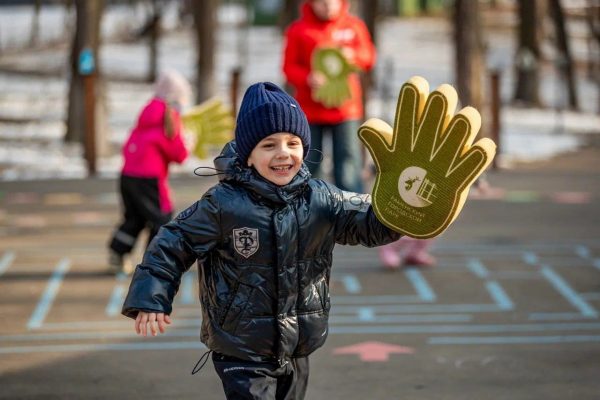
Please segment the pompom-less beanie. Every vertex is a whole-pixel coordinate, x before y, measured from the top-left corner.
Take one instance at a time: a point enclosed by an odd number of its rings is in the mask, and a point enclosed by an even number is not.
[[[301,138],[304,150],[304,158],[306,158],[310,145],[310,130],[306,116],[296,100],[276,85],[270,82],[259,82],[249,87],[244,96],[239,110],[235,132],[236,147],[239,157],[245,165],[250,154],[254,148],[261,140],[274,133],[285,132],[295,134]]]
[[[189,104],[191,97],[191,86],[185,77],[175,70],[168,69],[161,72],[155,84],[154,91],[154,95],[164,100],[165,102],[183,107]]]

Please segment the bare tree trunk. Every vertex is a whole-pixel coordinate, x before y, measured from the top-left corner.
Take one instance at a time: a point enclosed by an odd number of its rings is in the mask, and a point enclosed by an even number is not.
[[[539,93],[539,80],[540,54],[538,38],[538,27],[540,14],[538,8],[538,0],[519,0],[519,18],[518,41],[518,51],[516,57],[516,84],[514,100],[532,106],[540,106],[541,104]]]
[[[363,19],[371,36],[373,43],[377,44],[376,23],[378,12],[378,8],[379,0],[362,0],[360,4],[361,8],[360,12]],[[368,100],[368,96],[372,87],[375,85],[375,80],[373,70],[361,74],[361,79],[363,87],[363,103],[366,104]]]
[[[197,74],[196,89],[198,103],[214,96],[217,88],[216,82],[215,65],[215,51],[216,43],[215,33],[218,27],[217,16],[217,9],[219,4],[219,0],[204,0],[202,1],[193,1],[192,6],[196,34],[198,59],[197,62]]]
[[[30,35],[29,45],[32,47],[38,44],[39,38],[39,17],[41,6],[41,0],[35,0],[34,5],[34,12],[32,18],[31,30]]]
[[[554,23],[555,28],[557,45],[559,52],[559,58],[557,63],[559,67],[561,76],[562,74],[567,82],[568,100],[569,107],[574,110],[578,110],[579,108],[576,83],[572,57],[565,22],[564,13],[559,0],[550,0],[550,10]]]
[[[285,30],[289,24],[298,18],[299,16],[300,7],[303,1],[301,0],[284,0],[283,8],[279,23],[282,30]]]
[[[588,73],[591,80],[596,83],[598,91],[597,112],[600,113],[600,6],[597,2],[597,0],[589,0],[588,3],[586,13],[586,18],[588,25],[590,34],[589,45],[589,49],[590,59],[588,67]]]
[[[455,65],[457,90],[463,106],[470,105],[482,111],[483,103],[483,83],[485,68],[483,54],[483,49],[482,30],[480,25],[479,6],[478,1],[474,0],[456,0],[454,4]]]
[[[102,87],[99,70],[98,51],[100,43],[100,25],[103,8],[103,0],[75,0],[76,12],[76,28],[70,58],[70,72],[71,79],[70,84],[67,117],[67,128],[65,140],[69,142],[85,143],[87,118],[93,118],[96,127],[95,132],[103,139],[98,141],[100,150],[105,148],[103,131],[104,123],[104,110],[101,99]],[[89,48],[94,56],[95,64],[95,69],[93,73],[96,77],[94,85],[95,89],[92,95],[97,101],[93,116],[86,115],[85,78],[79,71],[79,58],[84,48]]]
[[[158,48],[161,32],[162,7],[160,5],[158,0],[151,0],[150,9],[148,19],[139,36],[147,37],[148,43],[148,67],[149,65],[148,73],[146,77],[146,82],[154,82],[157,78],[158,72]]]

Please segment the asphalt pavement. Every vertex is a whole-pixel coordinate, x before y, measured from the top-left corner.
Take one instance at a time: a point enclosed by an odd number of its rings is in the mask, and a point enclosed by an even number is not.
[[[545,161],[488,173],[492,189],[484,196],[471,196],[458,220],[435,243],[433,251],[439,264],[431,269],[407,268],[392,272],[382,269],[375,249],[344,247],[336,248],[332,280],[331,332],[326,345],[311,357],[311,375],[307,399],[479,399],[600,399],[600,207],[600,148],[592,146]],[[9,182],[0,182],[0,399],[131,398],[223,399],[222,388],[210,362],[198,375],[189,374],[205,350],[199,341],[199,308],[195,270],[186,274],[174,305],[173,324],[166,335],[152,339],[135,336],[132,322],[119,314],[129,279],[106,274],[106,242],[120,215],[115,180],[89,179]],[[173,187],[179,211],[200,196],[214,182],[214,178],[175,177]]]

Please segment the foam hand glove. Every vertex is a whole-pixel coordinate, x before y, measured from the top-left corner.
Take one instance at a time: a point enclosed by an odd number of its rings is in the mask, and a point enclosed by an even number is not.
[[[459,214],[467,197],[469,187],[491,162],[495,154],[496,145],[490,139],[484,138],[472,144],[481,125],[481,118],[477,110],[468,106],[453,116],[457,102],[457,92],[449,85],[443,84],[430,94],[428,82],[421,77],[415,76],[402,86],[399,96],[393,128],[380,119],[369,119],[359,129],[358,135],[368,149],[377,167],[377,174],[372,196],[372,202],[376,215],[381,222],[393,230],[415,238],[431,238],[443,232]]]
[[[348,83],[348,76],[354,69],[348,62],[339,49],[335,48],[321,48],[314,51],[312,59],[312,69],[321,73],[325,76],[326,80],[324,84],[312,93],[313,99],[328,108],[334,108],[339,106],[352,96]]]
[[[206,101],[189,109],[182,117],[182,122],[187,130],[193,132],[196,137],[195,146],[193,152],[198,158],[203,159],[208,156],[208,147],[220,148],[232,139],[235,122],[232,113],[220,100],[215,98]]]

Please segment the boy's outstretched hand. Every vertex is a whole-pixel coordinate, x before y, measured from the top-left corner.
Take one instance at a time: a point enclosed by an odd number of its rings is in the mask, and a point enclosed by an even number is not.
[[[423,77],[414,76],[402,86],[399,96],[393,128],[380,119],[369,119],[360,128],[358,134],[368,149],[377,167],[377,174],[372,196],[374,210],[379,220],[391,229],[415,238],[431,238],[443,232],[458,215],[467,197],[469,187],[491,162],[495,154],[496,145],[490,139],[484,138],[472,144],[481,125],[481,118],[477,110],[467,106],[454,116],[458,93],[449,85],[443,84],[429,95],[429,85]]]
[[[157,324],[159,333],[165,333],[166,329],[166,325],[168,325],[172,323],[170,316],[163,313],[150,313],[142,311],[139,311],[135,321],[135,332],[139,335],[147,336],[148,328],[148,323],[150,326],[150,331],[152,336],[156,336],[158,332],[157,331]]]

